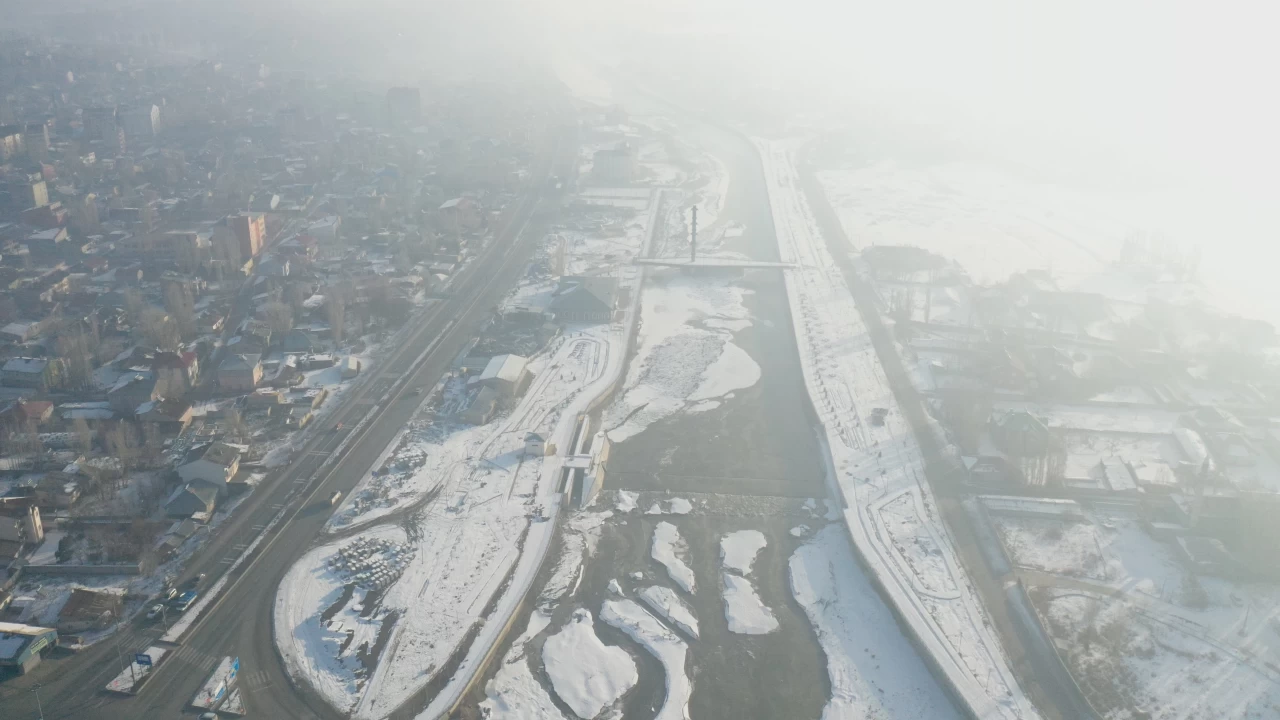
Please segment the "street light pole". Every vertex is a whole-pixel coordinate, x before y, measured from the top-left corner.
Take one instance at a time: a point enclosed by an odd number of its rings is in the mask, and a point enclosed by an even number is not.
[[[38,690],[42,686],[37,683],[31,687],[30,691],[34,693],[37,701],[37,704],[39,720],[44,720],[40,698]]]

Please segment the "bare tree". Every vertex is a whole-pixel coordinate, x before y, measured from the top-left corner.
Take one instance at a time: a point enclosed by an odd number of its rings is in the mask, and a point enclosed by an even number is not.
[[[128,471],[135,467],[139,459],[139,452],[140,444],[137,431],[131,423],[120,421],[105,433],[105,442],[108,452],[118,460],[122,473],[127,475]]]
[[[88,453],[91,451],[93,442],[93,432],[84,418],[76,418],[73,423],[73,430],[76,440],[76,448],[82,453]]]
[[[145,306],[145,303],[139,291],[134,288],[126,288],[122,293],[124,307],[127,315],[131,323],[138,324],[141,313]]]
[[[287,287],[284,296],[291,307],[294,311],[295,317],[301,315],[303,304],[307,298],[308,294],[306,286],[300,282],[291,282]]]
[[[157,349],[170,350],[176,349],[180,340],[180,335],[177,324],[171,315],[160,309],[153,306],[145,309],[141,314],[137,330],[140,338]]]
[[[55,342],[55,351],[58,358],[62,360],[65,368],[65,385],[70,389],[85,389],[91,384],[93,367],[92,356],[89,346],[89,341],[84,333],[77,330],[71,333],[59,335]]]
[[[29,420],[24,423],[15,422],[7,427],[0,442],[0,450],[5,457],[20,457],[30,455],[37,455],[44,451],[43,441],[40,439],[35,421]]]
[[[174,249],[174,261],[176,266],[180,272],[191,274],[195,272],[200,265],[201,255],[191,243],[183,241],[178,243]]]
[[[247,433],[247,429],[241,415],[238,410],[234,408],[230,408],[224,413],[223,423],[226,429],[228,435],[237,440],[243,439]]]
[[[281,337],[293,328],[293,309],[288,304],[278,301],[274,301],[264,304],[261,310],[263,320],[271,331],[273,339]]]
[[[195,332],[195,321],[194,302],[190,288],[184,283],[171,282],[165,287],[165,307],[177,325],[181,337],[191,337]]]
[[[325,305],[332,336],[335,344],[341,344],[343,337],[345,318],[345,310],[347,301],[345,287],[340,285],[330,288],[325,295]]]
[[[216,226],[213,231],[211,239],[211,248],[213,259],[217,262],[219,269],[220,278],[224,270],[233,270],[239,267],[242,261],[241,250],[239,240],[235,233],[225,226]]]

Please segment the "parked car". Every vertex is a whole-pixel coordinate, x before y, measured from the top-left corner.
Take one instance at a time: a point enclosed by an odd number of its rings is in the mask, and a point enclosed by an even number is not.
[[[198,593],[193,589],[183,593],[171,602],[171,607],[178,612],[184,612],[195,602],[198,597]]]

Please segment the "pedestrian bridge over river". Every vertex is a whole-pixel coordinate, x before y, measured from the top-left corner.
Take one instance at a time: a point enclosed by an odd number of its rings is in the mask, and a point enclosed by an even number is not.
[[[796,263],[769,261],[746,260],[733,258],[699,257],[693,260],[683,256],[673,258],[638,258],[634,260],[634,264],[639,265],[680,268],[690,271],[711,270],[734,271],[742,271],[758,269],[794,269],[800,267]]]

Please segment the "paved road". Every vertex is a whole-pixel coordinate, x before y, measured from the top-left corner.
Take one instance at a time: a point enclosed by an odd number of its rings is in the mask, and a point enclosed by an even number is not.
[[[397,351],[374,367],[373,376],[347,394],[284,473],[256,491],[220,529],[187,568],[187,577],[204,571],[212,584],[270,520],[283,510],[287,521],[273,529],[253,560],[242,565],[217,603],[190,630],[136,698],[117,698],[100,691],[107,680],[125,666],[116,653],[126,656],[154,642],[164,629],[156,626],[137,626],[68,660],[51,662],[31,675],[0,685],[0,707],[18,717],[34,699],[27,691],[33,682],[41,683],[45,718],[144,718],[180,716],[211,668],[224,654],[241,656],[241,685],[251,717],[268,718],[340,717],[307,689],[293,687],[274,650],[271,622],[275,590],[287,569],[310,546],[333,510],[326,500],[334,490],[349,491],[419,408],[418,397],[407,393],[409,388],[435,384],[522,271],[542,230],[543,214],[558,207],[558,198],[540,196],[544,181],[534,182],[488,250],[459,277],[456,286],[465,290],[428,310]],[[547,178],[557,153],[577,152],[556,139],[532,177]],[[352,432],[347,449],[327,467],[321,468]],[[362,429],[356,426],[375,407],[379,414]],[[432,348],[421,364],[414,366],[424,348]],[[331,430],[340,421],[344,430]]]
[[[944,455],[925,412],[919,392],[909,378],[888,329],[882,324],[873,287],[860,279],[850,259],[850,246],[842,227],[808,161],[798,164],[801,184],[829,248],[847,282],[892,389],[912,428],[924,458],[926,477],[934,491],[948,529],[970,579],[979,590],[1021,684],[1045,715],[1070,720],[1096,717],[1031,611],[1020,587],[1003,584],[983,553],[981,541],[961,502],[968,489],[960,483],[954,465]]]

